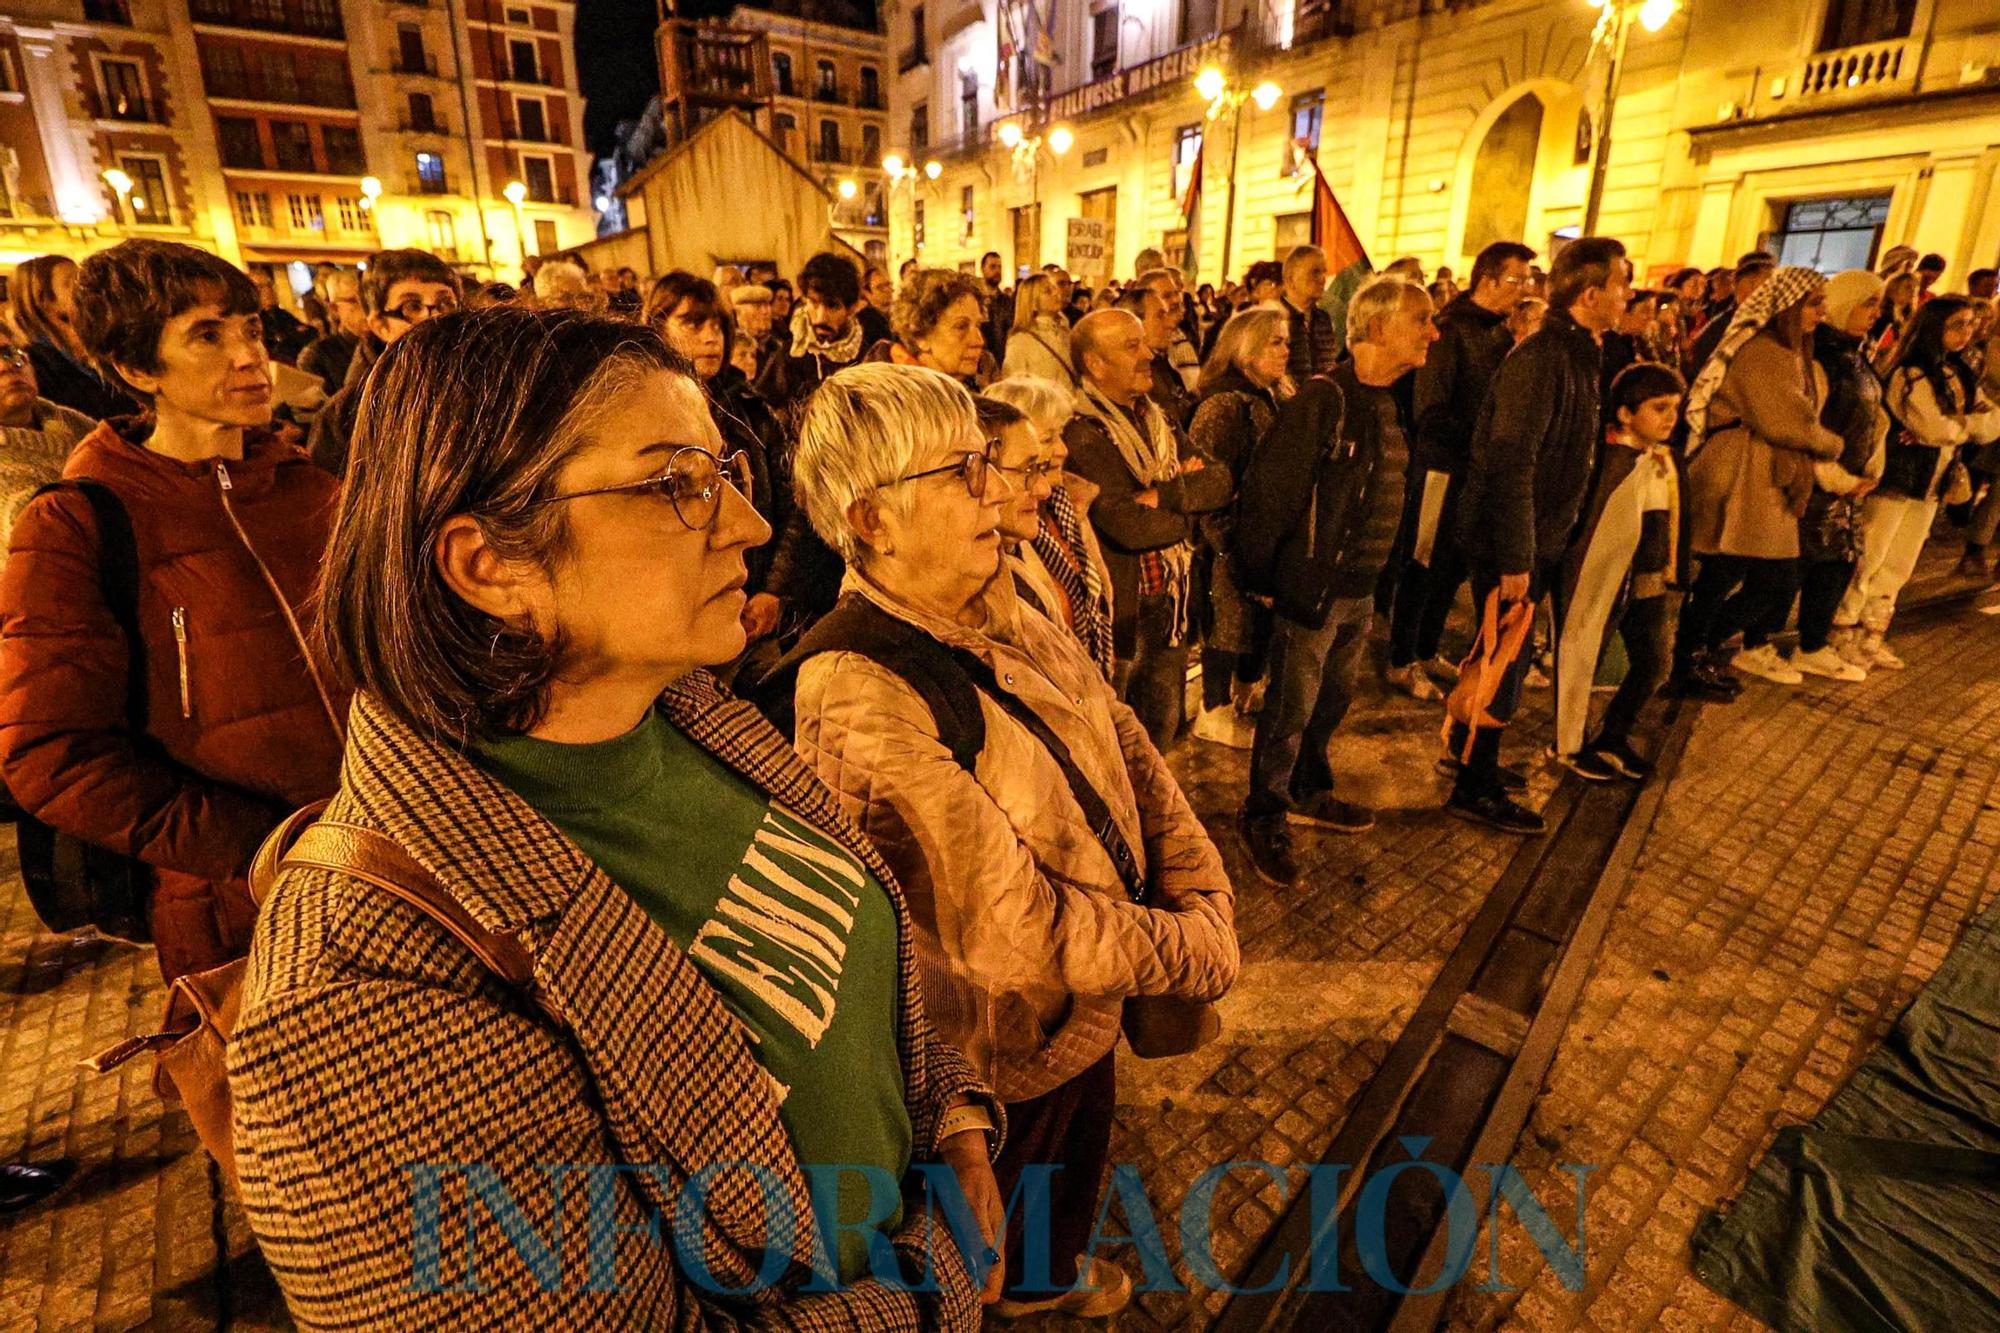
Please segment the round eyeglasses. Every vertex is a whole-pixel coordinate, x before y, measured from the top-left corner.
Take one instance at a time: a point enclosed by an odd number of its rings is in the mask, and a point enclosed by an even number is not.
[[[719,458],[701,446],[685,445],[674,449],[663,472],[637,481],[555,495],[530,503],[531,508],[598,495],[625,494],[644,495],[671,503],[679,520],[689,529],[698,532],[711,528],[719,513],[725,486],[732,488],[747,502],[752,502],[753,478],[747,457],[741,450]]]

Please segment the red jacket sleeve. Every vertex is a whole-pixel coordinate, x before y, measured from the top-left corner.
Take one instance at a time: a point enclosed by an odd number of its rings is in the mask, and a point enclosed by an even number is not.
[[[128,654],[124,638],[102,595],[97,566],[98,539],[85,498],[58,491],[35,499],[17,520],[0,587],[0,767],[16,804],[59,831],[162,867],[213,880],[241,876],[262,837],[285,813],[263,797],[203,777],[153,747],[136,745],[125,724]]]

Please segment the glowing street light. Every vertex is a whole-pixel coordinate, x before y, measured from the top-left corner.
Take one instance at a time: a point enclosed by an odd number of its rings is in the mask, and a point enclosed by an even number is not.
[[[1251,92],[1251,98],[1260,111],[1270,111],[1282,95],[1282,89],[1273,82],[1267,80],[1258,84]]]
[[[1241,119],[1244,102],[1254,102],[1260,112],[1269,112],[1283,95],[1282,87],[1269,80],[1263,80],[1247,91],[1231,85],[1225,72],[1218,66],[1208,66],[1201,70],[1193,81],[1196,92],[1208,103],[1207,120],[1218,120],[1225,110],[1233,110],[1228,177],[1229,196],[1224,216],[1223,253],[1223,273],[1229,273],[1232,258],[1236,195],[1236,164],[1241,135]]]
[[[515,180],[508,183],[503,190],[504,197],[517,209],[521,206],[527,195],[527,188],[522,182]]]
[[[105,170],[102,174],[102,178],[114,191],[118,197],[120,222],[129,220],[128,210],[133,182],[127,173],[115,167]]]
[[[373,175],[363,177],[360,183],[362,198],[359,205],[365,210],[372,210],[383,190],[382,181]]]
[[[858,185],[852,178],[844,178],[839,181],[837,189],[840,198],[844,200],[852,200],[858,194]]]
[[[905,158],[893,153],[882,158],[881,164],[883,171],[893,178],[898,178],[903,174],[906,166]]]
[[[1678,0],[1645,0],[1638,12],[1639,21],[1644,30],[1650,34],[1659,32],[1679,9]]]
[[[1681,0],[1585,0],[1590,8],[1602,11],[1592,33],[1593,49],[1601,44],[1607,54],[1604,78],[1581,235],[1593,235],[1599,219],[1610,147],[1614,111],[1623,72],[1627,44],[1633,20],[1648,34],[1658,33],[1682,8]]]
[[[925,176],[929,179],[935,181],[942,175],[942,166],[936,159],[928,160],[923,169]]]
[[[1013,121],[1008,121],[999,126],[998,137],[1002,145],[1010,150],[1017,148],[1023,140],[1023,133],[1018,123]]]
[[[1222,70],[1215,66],[1208,66],[1199,72],[1194,81],[1195,88],[1204,100],[1214,102],[1221,98],[1227,86],[1226,76]]]
[[[1074,145],[1074,135],[1067,126],[1059,125],[1051,130],[1048,136],[1048,142],[1051,152],[1058,156],[1065,154]]]

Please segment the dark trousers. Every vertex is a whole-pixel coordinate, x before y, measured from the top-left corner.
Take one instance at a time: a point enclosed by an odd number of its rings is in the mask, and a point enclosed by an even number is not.
[[[1279,814],[1335,788],[1327,754],[1329,742],[1351,705],[1358,671],[1372,621],[1372,603],[1366,597],[1336,600],[1325,626],[1315,630],[1280,618],[1273,630],[1268,659],[1269,682],[1263,710],[1258,716],[1251,757],[1250,787],[1244,810],[1252,817]]]
[[[1853,560],[1811,561],[1805,564],[1799,592],[1798,626],[1800,651],[1810,653],[1826,648],[1836,611],[1852,579],[1855,564]]]
[[[1418,563],[1412,554],[1406,559],[1395,593],[1390,622],[1390,665],[1399,667],[1436,658],[1449,615],[1468,573],[1467,561],[1456,539],[1455,503],[1459,483],[1454,477],[1438,523],[1428,565]],[[1420,472],[1416,483],[1408,488],[1416,507],[1406,507],[1406,526],[1413,530],[1407,550],[1414,550],[1414,525],[1421,508],[1423,486]]]
[[[1146,729],[1156,748],[1164,755],[1177,740],[1184,716],[1188,645],[1169,643],[1173,636],[1173,601],[1169,595],[1140,596],[1136,610],[1136,631],[1133,657],[1116,663],[1118,691]]]
[[[1662,595],[1630,600],[1617,626],[1628,660],[1627,673],[1606,707],[1594,744],[1626,743],[1642,709],[1667,676],[1671,652],[1667,629],[1669,597]]]
[[[1076,1285],[1079,1263],[1096,1221],[1098,1196],[1108,1161],[1115,1096],[1114,1053],[1108,1053],[1089,1068],[1044,1096],[1006,1105],[1007,1133],[1005,1144],[993,1167],[1003,1203],[1009,1200],[1027,1165],[1056,1165],[1060,1168],[1048,1179],[1049,1276],[1054,1288],[1024,1287],[1025,1202],[1010,1210],[1005,1247],[1006,1296],[1017,1299],[1039,1299]]]
[[[1689,670],[1702,654],[1715,650],[1740,630],[1746,648],[1762,647],[1782,626],[1798,587],[1799,561],[1723,555],[1704,555],[1682,613],[1675,644],[1676,669]]]

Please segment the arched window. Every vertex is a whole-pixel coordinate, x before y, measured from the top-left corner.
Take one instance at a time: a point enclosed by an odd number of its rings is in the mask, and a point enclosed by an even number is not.
[[[1526,93],[1513,102],[1490,126],[1474,160],[1462,249],[1465,254],[1475,254],[1493,241],[1525,239],[1544,113],[1543,102],[1533,93]]]

